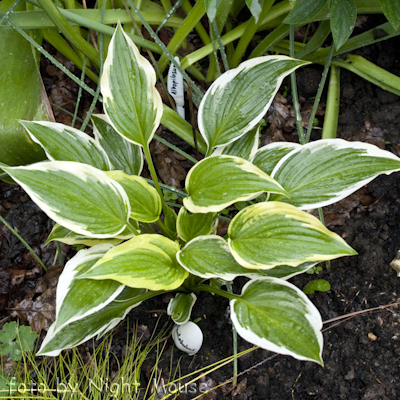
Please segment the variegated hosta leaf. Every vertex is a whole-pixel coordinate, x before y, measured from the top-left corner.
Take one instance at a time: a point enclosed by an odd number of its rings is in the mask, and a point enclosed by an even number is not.
[[[252,161],[254,165],[255,165],[268,175],[270,175],[278,162],[285,156],[289,153],[298,148],[302,146],[296,143],[290,142],[274,142],[276,143],[271,143],[258,149]]]
[[[323,365],[322,357],[323,339],[321,331],[322,325],[321,317],[318,311],[303,292],[289,282],[274,278],[265,278],[260,280],[250,281],[243,287],[241,298],[230,302],[231,316],[232,321],[239,335],[249,342],[268,350],[278,353],[288,355],[300,360],[313,361]]]
[[[31,198],[49,217],[63,226],[81,235],[98,238],[106,238],[117,236],[126,228],[130,213],[129,199],[121,185],[109,177],[106,173],[86,164],[64,161],[52,161],[33,164],[27,167],[13,167],[3,168],[17,183],[21,185]]]
[[[88,270],[92,266],[110,250],[113,246],[109,244],[100,244],[88,249],[79,251],[72,259],[68,261],[59,279],[59,284],[57,288],[55,330],[59,329],[65,323],[80,319],[84,316],[96,312],[101,309],[119,295],[125,286],[118,282],[110,280],[96,281],[88,279],[76,279],[76,277]]]
[[[327,229],[318,219],[307,213],[302,211],[295,207],[281,202],[266,202],[255,204],[244,209],[235,216],[230,225],[228,232],[229,237],[228,243],[232,253],[238,263],[247,268],[254,269],[270,269],[280,265],[286,265],[294,267],[306,262],[329,260],[344,256],[357,254],[341,237]]]
[[[167,310],[167,314],[170,315],[173,320],[177,325],[181,325],[187,322],[190,318],[192,309],[197,299],[196,295],[193,293],[177,293],[175,297],[170,300]]]
[[[285,195],[285,190],[269,176],[249,162],[241,158],[232,156],[222,155],[205,158],[194,166],[189,172],[186,179],[186,189],[189,196],[183,199],[184,206],[191,212],[198,213],[218,212],[230,205],[236,202],[249,200],[254,198],[265,192],[271,192]]]
[[[213,83],[202,100],[199,108],[198,119],[199,130],[206,142],[209,149],[219,146],[226,145],[234,141],[256,126],[267,111],[283,79],[300,66],[307,64],[305,61],[297,60],[284,56],[267,56],[252,59],[242,63],[236,68],[224,73]]]
[[[287,280],[295,276],[303,273],[310,269],[318,263],[316,262],[306,262],[299,265],[294,268],[292,266],[284,265],[279,265],[271,269],[263,270],[247,270],[245,276],[251,279],[257,279],[267,277],[279,278],[280,279]]]
[[[259,138],[260,126],[257,126],[234,142],[224,147],[217,148],[213,155],[222,154],[226,155],[230,155],[240,157],[249,161],[253,158],[258,148],[259,142]]]
[[[106,152],[110,160],[113,169],[123,171],[130,175],[140,175],[143,168],[143,155],[141,146],[131,143],[123,136],[118,133],[110,124],[106,116],[101,114],[96,115],[92,115],[92,119],[94,127],[94,133],[96,140]]]
[[[100,337],[113,328],[128,314],[130,310],[141,304],[140,295],[144,294],[145,290],[141,289],[137,289],[125,287],[117,297],[95,313],[89,314],[80,319],[65,324],[56,330],[54,322],[48,332],[37,355],[58,356],[63,349],[68,349],[80,345],[95,336]]]
[[[99,280],[110,279],[115,280],[131,287],[142,288],[153,290],[172,290],[178,288],[188,276],[188,272],[180,266],[176,260],[176,254],[179,249],[179,245],[171,240],[160,235],[152,234],[145,234],[136,237],[112,249],[89,270],[80,277]]]
[[[110,162],[106,153],[96,142],[96,141],[86,134],[76,129],[59,123],[44,121],[37,122],[27,121],[19,121],[26,129],[34,142],[38,143],[44,150],[47,156],[50,160],[63,161],[73,161],[87,164],[102,170],[111,170]]]
[[[289,203],[303,210],[313,209],[334,203],[348,196],[381,174],[387,175],[400,170],[400,159],[390,152],[382,150],[371,144],[359,142],[350,142],[340,139],[327,139],[309,143],[296,149],[284,157],[275,167],[272,176],[287,190],[289,197],[278,200]],[[274,195],[271,200],[277,199]]]
[[[131,208],[131,212],[130,217],[135,220],[148,223],[158,221],[162,208],[161,200],[155,188],[148,184],[146,180],[140,177],[132,175],[128,175],[121,171],[112,171],[107,173],[107,175],[119,183],[124,189],[128,196]]]
[[[129,229],[125,229],[122,233],[112,238],[104,239],[100,239],[84,236],[76,233],[58,224],[55,224],[46,241],[44,245],[45,246],[52,241],[56,241],[70,245],[76,245],[81,244],[89,247],[97,245],[103,243],[107,243],[113,245],[117,245],[124,241],[129,239],[135,236]]]
[[[199,214],[189,214],[185,207],[181,207],[178,215],[177,222],[177,231],[179,236],[183,241],[188,242],[194,238],[201,235],[210,235],[215,228],[214,224],[214,220],[216,215],[215,213]]]
[[[219,236],[215,235],[199,236],[190,241],[182,250],[177,253],[177,261],[189,272],[205,279],[216,278],[221,278],[229,282],[239,275],[244,276],[251,272],[237,263],[231,253],[227,242]]]
[[[163,107],[161,97],[155,87],[156,77],[153,67],[140,53],[136,46],[123,30],[119,22],[109,46],[108,55],[104,64],[104,69],[100,82],[106,114],[111,124],[119,133],[132,142],[144,146],[148,146],[160,122],[163,111]]]

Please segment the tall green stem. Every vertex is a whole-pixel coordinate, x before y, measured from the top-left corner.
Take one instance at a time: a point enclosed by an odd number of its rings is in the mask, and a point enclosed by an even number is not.
[[[330,78],[328,88],[328,93],[323,126],[322,135],[322,139],[329,139],[336,138],[337,134],[338,118],[339,113],[340,95],[340,69],[333,65],[332,64],[331,69]]]
[[[296,74],[294,70],[290,75],[291,81],[291,85],[292,95],[295,112],[296,124],[298,132],[299,140],[301,144],[306,144],[305,140],[303,128],[302,123],[302,117],[300,111],[297,90]],[[294,58],[294,25],[290,25],[290,56]]]
[[[324,67],[324,69],[315,99],[311,114],[309,119],[306,137],[306,143],[308,143],[309,142],[314,120],[316,113],[322,94],[324,88],[328,73],[334,49],[334,45],[332,42],[331,49],[331,50],[329,54],[327,62]]]

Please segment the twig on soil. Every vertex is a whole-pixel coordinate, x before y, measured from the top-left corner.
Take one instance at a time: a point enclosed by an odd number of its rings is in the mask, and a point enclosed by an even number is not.
[[[354,312],[337,317],[324,321],[323,322],[324,325],[332,322],[339,321],[341,321],[336,324],[330,326],[326,328],[321,332],[323,332],[341,323],[358,315],[364,314],[364,313],[382,310],[400,305],[400,301],[397,302],[385,305],[383,305],[369,309]]]

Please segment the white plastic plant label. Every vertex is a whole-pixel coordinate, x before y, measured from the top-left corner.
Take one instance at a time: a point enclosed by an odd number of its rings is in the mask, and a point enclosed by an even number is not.
[[[190,355],[193,355],[199,351],[202,345],[203,339],[203,335],[201,330],[198,325],[190,321],[186,323],[181,325],[177,325],[173,328],[172,333],[172,337],[176,346],[179,350],[183,351]]]
[[[171,63],[168,74],[168,79],[167,86],[169,94],[173,97],[177,107],[177,111],[180,116],[185,120],[184,97],[184,91],[183,78],[181,74],[177,69],[174,64]],[[175,57],[176,62],[179,64],[180,62],[178,57]]]

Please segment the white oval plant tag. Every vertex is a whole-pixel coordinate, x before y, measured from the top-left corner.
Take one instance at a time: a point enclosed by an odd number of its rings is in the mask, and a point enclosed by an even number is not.
[[[173,328],[172,333],[172,337],[176,346],[179,350],[183,351],[190,355],[193,355],[199,351],[202,345],[203,339],[203,335],[201,330],[198,325],[190,321],[186,323],[181,325],[177,325]]]
[[[184,97],[184,91],[183,78],[181,74],[177,69],[174,64],[171,63],[168,74],[167,88],[169,93],[173,98],[176,104],[178,114],[185,120]],[[179,57],[175,57],[176,63],[180,64]]]

